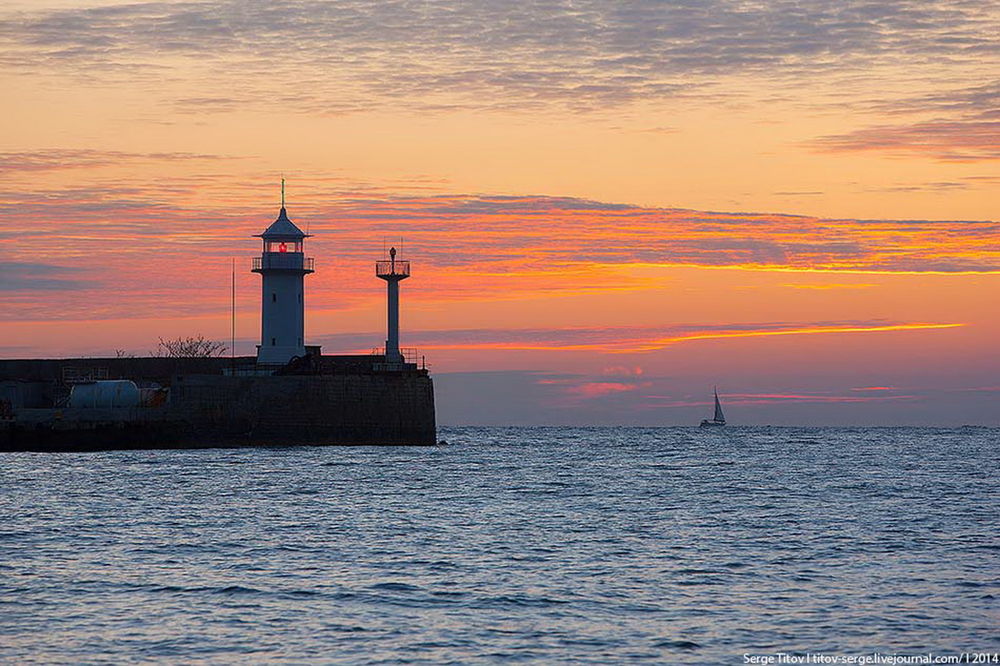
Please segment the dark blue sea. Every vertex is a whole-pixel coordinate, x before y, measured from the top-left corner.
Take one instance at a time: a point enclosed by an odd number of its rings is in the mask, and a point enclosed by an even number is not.
[[[292,448],[44,454],[0,453],[0,661],[7,663],[261,663],[426,664],[512,662],[552,664],[682,663],[742,665],[750,654],[951,654],[1000,650],[1000,429],[983,429],[665,428],[469,428],[440,429],[448,445],[428,448]]]

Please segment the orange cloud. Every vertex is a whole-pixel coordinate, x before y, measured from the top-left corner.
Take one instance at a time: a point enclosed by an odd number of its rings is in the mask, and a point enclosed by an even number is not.
[[[334,188],[339,181],[318,180],[303,185],[302,204],[290,206],[290,216],[314,235],[307,244],[320,269],[307,282],[313,308],[346,307],[371,297],[371,262],[379,255],[382,239],[405,238],[402,250],[415,260],[414,270],[422,279],[419,298],[507,298],[525,294],[626,292],[659,286],[659,279],[630,268],[684,266],[765,270],[883,273],[1000,273],[999,223],[993,222],[957,222],[835,220],[771,214],[718,213],[641,207],[567,198],[527,196],[378,196]],[[261,203],[256,181],[245,185],[220,177],[192,183],[156,183],[0,193],[0,244],[7,260],[15,306],[0,316],[30,319],[168,315],[189,316],[225,311],[230,261],[235,256],[245,305],[251,307],[255,289],[245,269],[258,248],[251,236],[268,224],[275,211]],[[72,294],[50,291],[39,297],[18,267],[36,263],[40,246],[51,269],[87,276]],[[862,285],[814,282],[799,288],[858,288]],[[23,243],[23,229],[31,229],[32,243]],[[204,193],[218,198],[206,205]]]

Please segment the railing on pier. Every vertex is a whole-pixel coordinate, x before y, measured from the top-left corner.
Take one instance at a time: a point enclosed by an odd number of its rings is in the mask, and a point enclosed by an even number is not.
[[[426,369],[426,364],[424,358],[419,355],[417,348],[400,348],[399,351],[403,358],[403,363],[388,363],[384,361],[377,361],[373,362],[373,366],[378,370],[393,369],[404,369],[402,368],[414,369],[421,368]],[[384,347],[373,347],[370,354],[373,358],[385,359],[385,351]]]
[[[87,383],[99,380],[105,380],[109,379],[109,367],[89,367],[63,366],[61,370],[63,384]]]

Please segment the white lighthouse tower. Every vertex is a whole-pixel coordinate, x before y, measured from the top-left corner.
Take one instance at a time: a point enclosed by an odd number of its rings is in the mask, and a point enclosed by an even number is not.
[[[410,276],[410,261],[396,261],[396,250],[393,246],[389,251],[390,260],[376,261],[376,275],[387,282],[387,338],[385,348],[385,364],[389,366],[402,367],[404,359],[399,349],[399,282]]]
[[[314,259],[304,257],[304,238],[308,237],[287,216],[284,198],[284,180],[282,180],[281,208],[278,217],[263,233],[258,235],[263,241],[262,255],[253,259],[252,271],[262,275],[261,343],[258,347],[257,363],[262,364],[285,364],[294,357],[304,355],[304,275],[314,272]]]

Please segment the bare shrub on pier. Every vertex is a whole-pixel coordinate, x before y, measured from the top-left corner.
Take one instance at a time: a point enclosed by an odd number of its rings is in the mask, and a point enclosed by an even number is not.
[[[205,358],[221,356],[228,350],[227,346],[220,342],[206,339],[200,334],[196,336],[180,337],[170,340],[165,340],[161,337],[154,355],[159,357],[176,358]]]

